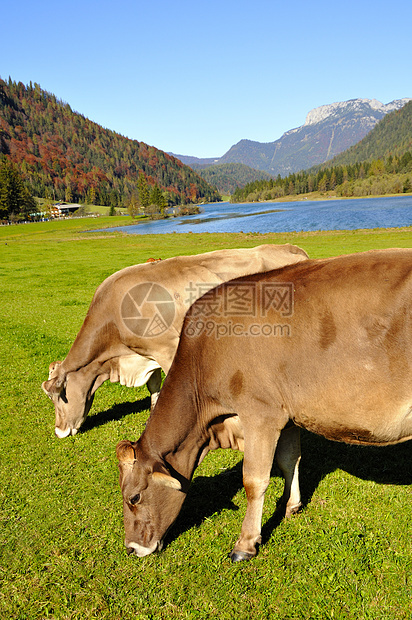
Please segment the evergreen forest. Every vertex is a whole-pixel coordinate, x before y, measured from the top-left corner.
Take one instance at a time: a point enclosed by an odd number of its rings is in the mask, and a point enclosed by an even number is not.
[[[224,195],[231,195],[235,191],[237,187],[243,187],[247,184],[261,179],[269,180],[274,177],[263,171],[255,169],[240,163],[227,163],[223,164],[209,165],[202,168],[198,166],[194,166],[202,178]]]
[[[275,179],[255,181],[235,190],[231,198],[231,202],[251,202],[276,199],[288,196],[306,194],[313,192],[327,193],[332,192],[341,197],[361,197],[379,195],[408,193],[412,191],[412,151],[407,151],[402,157],[390,156],[385,160],[374,160],[370,162],[357,163],[352,165],[332,166],[314,173],[305,171],[294,173],[284,178],[279,176]]]

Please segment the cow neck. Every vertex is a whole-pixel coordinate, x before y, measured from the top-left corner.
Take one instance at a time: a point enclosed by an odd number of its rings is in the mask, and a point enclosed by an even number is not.
[[[65,359],[62,363],[62,367],[66,373],[70,372],[74,372],[93,363],[98,368],[105,362],[110,359],[124,355],[130,355],[132,352],[127,346],[122,343],[117,325],[111,315],[110,309],[108,309],[104,306],[98,307],[94,299],[91,305],[82,325]]]
[[[139,442],[144,451],[156,459],[164,462],[187,480],[191,479],[201,453],[209,437],[207,430],[208,423],[214,418],[213,413],[196,399],[196,389],[186,387],[184,382],[173,382],[166,379],[157,402]]]

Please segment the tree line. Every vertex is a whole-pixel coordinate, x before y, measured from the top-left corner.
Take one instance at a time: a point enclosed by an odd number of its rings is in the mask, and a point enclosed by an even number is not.
[[[370,161],[358,162],[353,164],[332,166],[315,171],[304,171],[283,177],[279,175],[276,179],[255,181],[235,190],[231,198],[231,202],[253,202],[263,200],[271,200],[285,196],[305,194],[313,192],[326,193],[332,191],[342,197],[392,194],[412,192],[412,151],[407,151],[402,156],[390,155],[385,159],[377,159]]]

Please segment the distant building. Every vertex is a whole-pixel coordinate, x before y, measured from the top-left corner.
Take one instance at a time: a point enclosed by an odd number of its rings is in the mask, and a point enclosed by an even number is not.
[[[57,218],[68,215],[78,210],[81,206],[80,204],[59,202],[51,206],[51,215],[53,218]]]

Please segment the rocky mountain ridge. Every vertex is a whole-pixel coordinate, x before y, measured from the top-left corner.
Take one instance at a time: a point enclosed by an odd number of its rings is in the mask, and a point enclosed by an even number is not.
[[[312,110],[307,114],[304,126],[312,125],[323,121],[327,118],[350,108],[354,109],[364,109],[365,106],[369,106],[373,110],[384,113],[383,115],[403,107],[410,99],[406,98],[395,100],[387,104],[385,104],[375,99],[365,99],[359,98],[357,99],[323,105]]]

